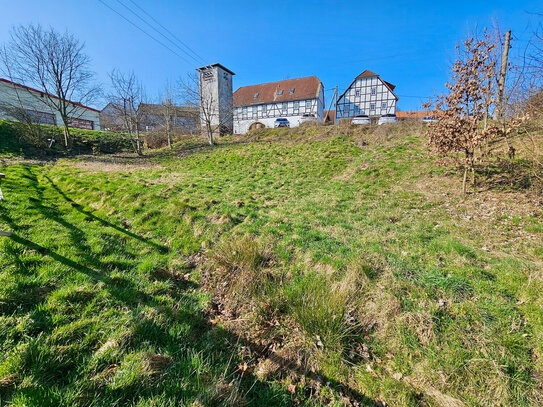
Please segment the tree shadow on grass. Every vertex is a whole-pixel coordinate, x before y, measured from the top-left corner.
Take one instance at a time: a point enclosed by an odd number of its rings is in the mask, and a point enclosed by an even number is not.
[[[105,289],[120,307],[133,313],[131,333],[126,343],[126,353],[133,355],[150,351],[173,355],[173,364],[158,375],[146,377],[117,387],[89,378],[92,373],[86,372],[88,362],[100,344],[93,347],[72,349],[56,343],[50,338],[55,328],[51,312],[41,306],[58,282],[48,291],[32,286],[32,303],[22,308],[12,304],[9,312],[32,315],[33,325],[31,331],[30,350],[20,375],[33,377],[34,381],[29,385],[11,387],[5,394],[12,392],[36,405],[57,405],[68,404],[63,398],[75,390],[73,386],[80,386],[76,403],[83,406],[97,403],[105,405],[124,405],[158,397],[181,404],[188,399],[199,399],[206,405],[219,405],[243,403],[255,406],[290,406],[299,405],[295,395],[272,383],[258,379],[254,374],[244,374],[236,368],[241,361],[237,355],[242,345],[259,351],[259,345],[239,338],[231,332],[209,322],[196,299],[189,291],[198,288],[194,283],[174,280],[169,289],[169,298],[176,300],[175,305],[161,295],[145,293],[129,277],[119,273],[113,276],[109,275],[110,266],[102,259],[91,253],[87,233],[81,228],[67,221],[64,213],[44,198],[45,187],[41,186],[31,171],[24,176],[36,193],[29,207],[67,230],[78,261],[21,235],[18,223],[4,210],[0,211],[0,216],[15,232],[9,237],[13,242],[67,267],[77,273],[83,273],[93,280],[102,283]],[[186,384],[193,378],[194,371],[185,354],[200,354],[211,363],[217,373],[207,378],[205,388]],[[363,405],[374,406],[376,402],[332,379],[293,367],[299,375],[324,383]],[[117,230],[130,237],[137,236],[136,241],[149,245],[149,241],[99,218],[84,210],[48,179],[52,186],[74,210],[99,220],[98,225]],[[97,374],[122,367],[124,362],[120,359],[99,367]],[[271,352],[263,355],[282,366],[288,366],[289,362]],[[169,328],[178,324],[188,327],[186,334],[175,333]],[[297,395],[303,399],[308,400],[315,406],[321,402],[310,394]],[[133,256],[128,245],[119,245],[120,255]],[[161,254],[161,246],[152,242],[151,247]],[[22,258],[17,268],[24,267]],[[180,378],[185,380],[185,384],[179,385]],[[145,309],[153,311],[146,314]],[[55,354],[55,349],[62,353]]]
[[[61,195],[65,201],[69,202],[74,209],[83,214],[88,218],[98,222],[103,226],[112,228],[130,237],[138,240],[146,244],[155,248],[161,253],[166,253],[170,250],[165,246],[145,238],[122,227],[98,217],[90,212],[85,210],[84,210],[82,206],[78,204],[69,197],[47,176],[45,177],[51,185],[53,189]]]

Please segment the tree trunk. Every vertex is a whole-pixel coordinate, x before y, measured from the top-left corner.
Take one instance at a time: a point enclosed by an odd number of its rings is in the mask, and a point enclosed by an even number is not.
[[[142,155],[142,151],[141,144],[140,135],[138,127],[138,125],[136,125],[136,137],[137,153],[140,157]]]
[[[168,114],[167,122],[167,126],[166,132],[167,130],[167,136],[168,146],[171,150],[172,149],[171,136],[170,122],[170,118]]]
[[[208,137],[209,144],[212,146],[214,145],[213,134],[211,127],[212,126],[208,123],[206,123],[206,125]]]
[[[68,140],[70,135],[69,128],[66,122],[64,122],[64,127],[63,131],[64,135],[64,143],[66,148],[68,148]]]
[[[468,169],[467,162],[464,166],[464,170],[462,186],[462,192],[465,197],[466,194],[466,184],[468,172]]]

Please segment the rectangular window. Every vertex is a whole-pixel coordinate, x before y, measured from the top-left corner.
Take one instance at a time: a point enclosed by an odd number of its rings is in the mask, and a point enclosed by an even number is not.
[[[289,92],[291,94],[293,94],[295,89],[293,88],[291,88]]]
[[[262,105],[262,113],[265,115],[267,112],[267,107],[266,105]]]
[[[299,102],[297,101],[295,101],[293,105],[294,112],[295,114],[299,113]]]
[[[31,122],[34,123],[50,125],[56,125],[56,122],[55,115],[51,113],[42,112],[30,110],[26,110],[27,113]]]
[[[383,108],[381,109],[386,109],[387,107],[387,103],[385,102],[383,102],[381,107]]]
[[[283,94],[283,90],[279,90],[277,93],[277,95],[282,95]]]
[[[283,103],[282,106],[282,114],[285,114],[283,115],[287,114],[287,103]]]
[[[306,110],[310,110],[311,108],[311,103],[312,105],[311,101],[306,101],[305,104]]]
[[[376,95],[376,88],[372,87],[371,90],[371,95]]]
[[[257,106],[253,106],[252,108],[253,118],[257,118]]]
[[[94,128],[94,123],[93,121],[77,118],[69,118],[69,126],[75,128],[91,130],[95,129]]]
[[[370,105],[370,110],[375,110],[375,104],[373,103],[371,104]]]
[[[243,119],[247,119],[247,107],[243,107],[242,113],[242,117]]]
[[[355,96],[360,96],[360,90],[356,90],[355,92]]]

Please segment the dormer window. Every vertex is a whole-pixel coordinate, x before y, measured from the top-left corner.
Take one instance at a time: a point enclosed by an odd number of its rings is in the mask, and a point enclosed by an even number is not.
[[[255,93],[254,95],[254,99],[257,99],[259,95],[259,93]]]
[[[277,95],[282,95],[283,94],[283,90],[279,90],[277,93]]]
[[[295,89],[293,88],[291,88],[289,92],[291,94],[293,94]]]

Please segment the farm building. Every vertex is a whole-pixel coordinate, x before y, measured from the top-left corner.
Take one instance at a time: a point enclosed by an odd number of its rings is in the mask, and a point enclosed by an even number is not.
[[[334,110],[325,110],[323,114],[323,124],[326,125],[332,125],[336,123],[336,111]]]
[[[198,129],[199,123],[199,107],[178,106],[173,105],[166,108],[162,105],[158,104],[146,104],[142,103],[138,107],[140,131],[151,131],[166,125],[166,117],[170,117],[171,126],[178,130],[189,133],[193,133]],[[104,129],[108,130],[123,131],[126,126],[124,122],[122,107],[118,107],[113,103],[108,103],[100,113],[101,124]]]
[[[321,81],[315,76],[307,77],[242,87],[233,94],[234,116],[234,134],[243,134],[250,130],[257,128],[273,128],[276,118],[286,118],[289,122],[291,128],[300,125],[300,120],[304,114],[312,114],[320,122],[323,116],[324,104],[324,90]]]
[[[33,88],[0,78],[0,119],[20,121],[29,120],[35,123],[62,126],[63,124],[60,114],[49,106],[47,102],[47,96],[55,98],[53,95],[46,95],[45,93]],[[93,130],[100,130],[100,111],[95,109],[78,103],[70,102],[70,114],[71,119],[69,127]]]
[[[151,104],[145,104],[143,103],[138,106],[138,110],[141,115],[142,130],[149,131],[165,125],[166,118],[169,116],[171,121],[172,126],[184,132],[193,133],[198,129],[200,117],[198,107],[182,106],[175,105],[165,109],[163,105]]]
[[[350,118],[361,115],[373,116],[375,117],[387,114],[395,114],[398,98],[394,92],[395,85],[385,81],[377,74],[368,70],[366,70],[356,77],[343,93],[338,98],[336,106],[336,111],[337,119]]]

